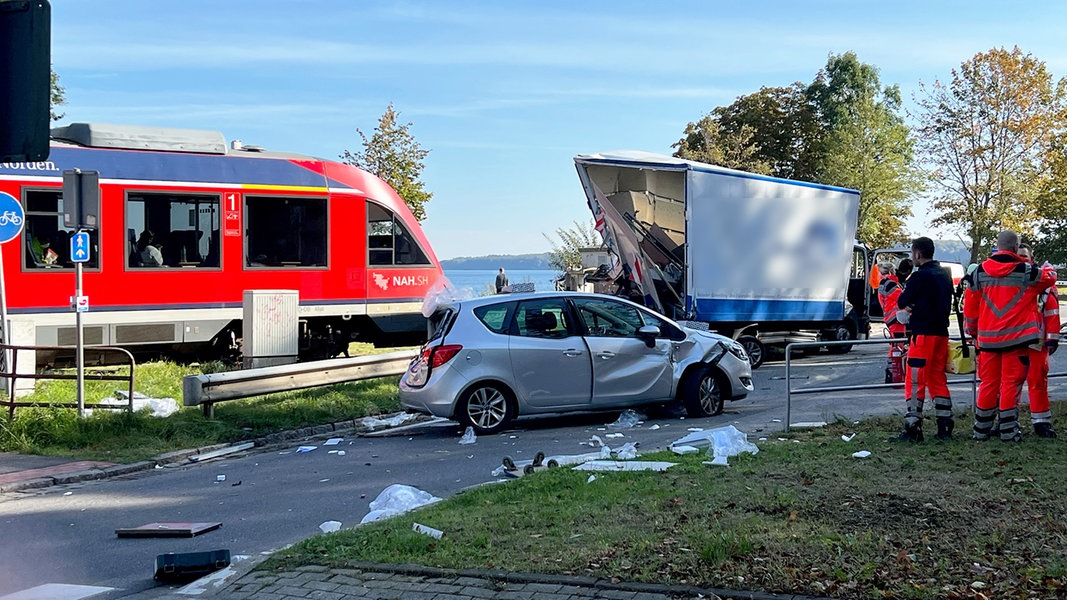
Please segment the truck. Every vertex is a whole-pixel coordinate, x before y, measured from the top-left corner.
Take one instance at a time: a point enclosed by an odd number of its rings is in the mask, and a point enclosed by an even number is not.
[[[869,250],[855,240],[860,196],[856,190],[772,177],[641,151],[617,151],[574,156],[575,165],[598,231],[617,260],[616,290],[676,320],[716,331],[739,341],[745,347],[754,368],[763,363],[768,345],[802,341],[841,341],[865,339],[869,332]],[[831,352],[849,352],[850,345],[827,346]]]

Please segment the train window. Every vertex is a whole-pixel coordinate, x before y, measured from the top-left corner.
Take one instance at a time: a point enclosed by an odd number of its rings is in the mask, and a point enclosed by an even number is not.
[[[220,268],[220,200],[218,194],[198,194],[131,192],[127,196],[125,238],[126,265],[130,268],[157,268],[170,267],[193,268]]]
[[[368,244],[370,265],[430,265],[429,259],[399,218],[385,208],[368,201],[367,205],[368,221]]]
[[[246,267],[292,268],[327,267],[327,201],[323,198],[287,198],[246,196],[245,205],[246,232],[245,245]]]
[[[70,260],[70,239],[75,231],[65,227],[63,222],[61,190],[25,190],[23,203],[26,214],[24,230],[20,237],[23,241],[24,269],[47,269],[54,270],[73,269],[74,265]],[[90,231],[91,251],[90,256],[84,267],[94,269],[99,267],[99,245],[96,231]]]

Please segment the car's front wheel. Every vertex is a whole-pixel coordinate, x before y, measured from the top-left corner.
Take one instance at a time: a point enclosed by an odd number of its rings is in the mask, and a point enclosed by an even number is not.
[[[722,387],[717,378],[713,368],[705,366],[692,371],[687,377],[683,384],[683,401],[688,415],[692,418],[714,416],[722,413],[724,406]]]
[[[512,404],[506,391],[493,384],[480,384],[467,390],[464,394],[457,409],[456,419],[463,425],[473,427],[477,434],[490,434],[499,432],[507,425],[513,415]]]

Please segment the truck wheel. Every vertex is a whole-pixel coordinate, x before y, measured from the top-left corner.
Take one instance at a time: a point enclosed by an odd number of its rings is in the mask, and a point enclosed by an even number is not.
[[[841,323],[834,329],[834,341],[840,341],[853,340],[856,338],[846,323]],[[853,347],[850,343],[846,345],[834,346],[830,346],[827,348],[830,353],[835,354],[842,354],[850,352]]]
[[[683,386],[683,400],[688,416],[693,418],[713,416],[722,413],[724,406],[722,387],[712,367],[701,367],[694,370],[687,376]]]
[[[749,357],[750,365],[753,370],[759,368],[763,363],[765,358],[766,348],[762,342],[755,336],[749,335],[742,335],[737,340],[744,348]]]

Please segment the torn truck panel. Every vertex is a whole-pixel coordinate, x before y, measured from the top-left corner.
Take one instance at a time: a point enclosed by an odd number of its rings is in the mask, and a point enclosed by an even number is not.
[[[866,315],[865,301],[859,297],[849,304],[850,279],[865,278],[867,264],[853,265],[860,194],[854,190],[769,177],[640,151],[619,151],[575,156],[575,163],[591,212],[607,246],[618,256],[625,276],[637,286],[646,303],[673,318],[704,322],[727,335],[758,323],[760,331],[829,330],[836,329],[857,302],[855,313]],[[866,335],[865,322],[852,325],[852,334]]]

